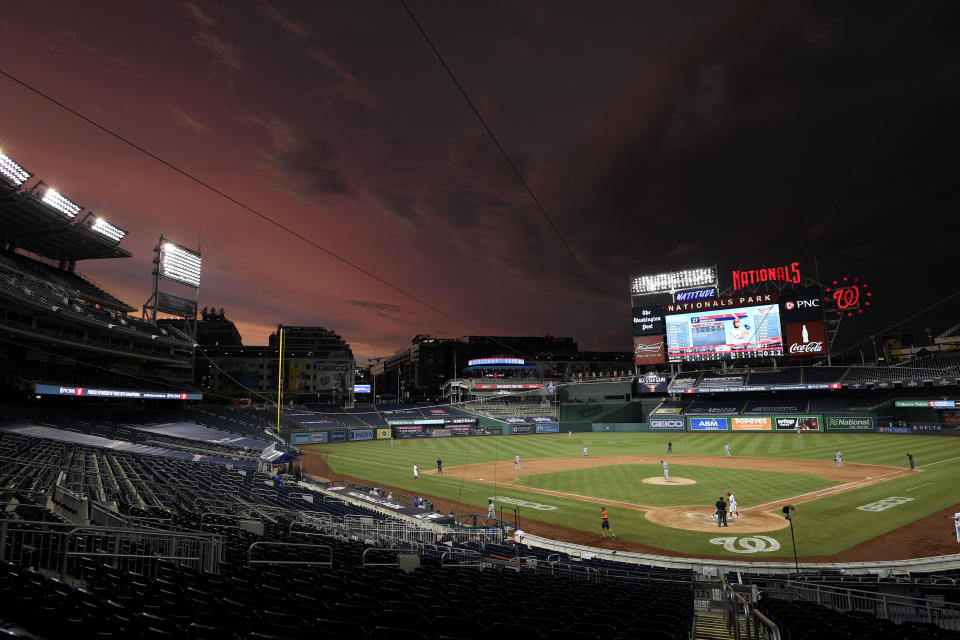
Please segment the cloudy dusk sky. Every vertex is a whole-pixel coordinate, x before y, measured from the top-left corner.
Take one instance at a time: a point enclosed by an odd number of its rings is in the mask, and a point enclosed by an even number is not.
[[[805,275],[860,277],[874,290],[875,308],[844,336],[843,344],[882,329],[960,290],[955,257],[960,213],[960,16],[955,2],[840,3],[706,2],[454,2],[407,0],[410,8],[540,201],[563,243],[493,143],[399,1],[61,2],[37,0],[0,7],[0,70],[374,275],[378,281],[158,162],[11,79],[0,75],[0,150],[70,198],[130,232],[122,244],[134,257],[81,263],[77,270],[135,307],[150,296],[152,251],[160,234],[204,253],[200,306],[224,307],[248,344],[263,344],[277,323],[321,325],[340,333],[360,358],[391,353],[416,335],[553,335],[574,337],[583,349],[628,351],[632,347],[628,276],[717,263],[725,287],[731,271],[800,262]],[[905,326],[943,330],[959,321],[957,297]]]

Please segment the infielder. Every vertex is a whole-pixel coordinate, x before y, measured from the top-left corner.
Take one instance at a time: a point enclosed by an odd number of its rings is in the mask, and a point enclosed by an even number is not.
[[[734,495],[730,492],[727,492],[728,499],[729,503],[729,512],[733,517],[739,518],[738,505]]]
[[[838,469],[843,467],[842,457],[842,454],[840,450],[837,450],[835,454],[835,458]]]
[[[516,454],[515,459],[515,467],[516,471],[521,469],[520,462],[520,456]]]
[[[437,462],[437,470],[439,475],[443,475],[442,463],[442,459],[438,458],[436,462]]]
[[[588,447],[584,445],[583,449],[584,457],[589,457]]]
[[[724,443],[725,454],[727,457],[731,456],[731,452],[730,447],[728,443]]]
[[[419,471],[418,466],[419,465],[415,464],[413,466],[413,470],[414,480],[418,479],[419,475]]]
[[[663,473],[664,479],[665,481],[669,481],[669,467],[667,463],[663,460],[660,461],[663,467]]]

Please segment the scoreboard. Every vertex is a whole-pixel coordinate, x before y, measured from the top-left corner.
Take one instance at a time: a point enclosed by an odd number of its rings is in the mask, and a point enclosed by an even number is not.
[[[712,309],[666,316],[667,358],[669,362],[689,362],[759,358],[783,356],[783,343],[778,304],[771,304],[730,309]]]

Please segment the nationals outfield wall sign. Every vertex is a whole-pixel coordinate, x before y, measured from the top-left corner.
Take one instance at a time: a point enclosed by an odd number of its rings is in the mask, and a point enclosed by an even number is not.
[[[665,345],[666,341],[664,335],[658,335],[654,336],[634,336],[634,353],[636,365],[655,364],[662,364],[666,362]]]
[[[826,343],[825,326],[823,322],[805,322],[785,324],[785,350],[787,356],[804,356],[825,354],[827,350]]]
[[[767,282],[777,282],[798,284],[802,281],[798,262],[793,262],[787,265],[782,265],[749,270],[732,270],[733,291],[736,291],[751,285]]]

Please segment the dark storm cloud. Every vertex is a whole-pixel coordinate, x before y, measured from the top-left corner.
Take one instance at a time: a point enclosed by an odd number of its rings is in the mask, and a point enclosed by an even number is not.
[[[262,8],[265,15],[284,30],[287,36],[293,40],[298,41],[306,40],[309,34],[308,28],[306,24],[282,14],[276,7],[269,3],[263,3]]]
[[[261,151],[258,165],[272,174],[275,188],[286,192],[302,202],[310,202],[319,197],[350,194],[352,190],[340,172],[330,166],[335,154],[330,144],[303,133],[292,124],[277,116],[271,116],[265,119],[250,117],[247,121],[265,128],[270,135],[272,150]]]
[[[414,315],[412,312],[399,305],[374,301],[360,300],[348,300],[349,304],[370,313],[376,317],[406,326],[417,326],[421,323],[408,317],[400,317],[403,315]]]

